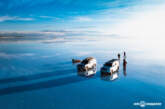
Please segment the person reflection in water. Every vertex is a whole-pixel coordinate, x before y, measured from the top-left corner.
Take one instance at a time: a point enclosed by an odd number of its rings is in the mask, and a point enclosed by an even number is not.
[[[126,70],[126,66],[127,62],[126,59],[123,59],[123,73],[125,77],[127,75]]]
[[[123,73],[125,77],[127,75],[126,70],[127,61],[126,60],[126,52],[124,52],[124,56],[123,63]]]

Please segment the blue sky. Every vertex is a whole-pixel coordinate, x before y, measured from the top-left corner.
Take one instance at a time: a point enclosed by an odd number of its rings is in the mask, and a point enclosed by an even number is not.
[[[34,31],[55,30],[60,30],[81,29],[85,29],[98,30],[96,29],[100,27],[100,28],[105,27],[108,25],[112,26],[117,22],[121,21],[123,19],[128,19],[131,14],[129,13],[134,13],[139,10],[140,10],[149,5],[158,5],[164,2],[162,1],[164,0],[0,0],[0,30],[3,31]],[[95,28],[93,29],[90,28]]]
[[[78,36],[82,37],[82,35],[84,39],[89,39],[88,35],[89,36],[97,36],[90,40],[98,39],[103,41],[102,45],[106,44],[115,39],[110,39],[116,37],[118,43],[121,38],[120,44],[122,47],[128,46],[127,48],[134,50],[138,46],[137,52],[143,50],[148,53],[144,58],[148,57],[149,55],[153,54],[155,60],[165,60],[164,56],[165,52],[163,46],[165,46],[164,39],[165,41],[165,30],[164,32],[165,24],[165,0],[0,0],[0,41],[7,39],[7,38],[2,36],[8,35],[11,40],[13,39],[10,36],[14,36],[13,38],[14,40],[15,36],[28,36],[27,40],[34,36],[44,36],[45,39],[47,35],[51,37],[53,36],[54,40],[49,40],[49,37],[47,41],[57,41],[54,37],[58,36],[62,36],[66,37],[71,36],[75,36],[74,38]],[[5,54],[0,54],[3,56]],[[23,42],[22,40],[19,42]],[[107,37],[103,36],[109,36]],[[3,42],[6,43],[6,41]]]

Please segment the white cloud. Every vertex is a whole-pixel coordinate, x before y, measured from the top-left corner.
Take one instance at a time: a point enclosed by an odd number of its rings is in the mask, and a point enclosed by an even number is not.
[[[165,14],[163,10],[165,10],[165,5],[157,7],[156,7],[152,9],[149,11],[145,11],[134,13],[131,17],[120,22],[121,23],[117,25],[115,29],[114,27],[114,31],[123,35],[131,36],[129,37],[131,38],[136,38],[149,40],[150,39],[160,39],[158,38],[164,39],[165,31],[164,32],[165,24]]]
[[[15,16],[0,16],[0,22],[9,21],[30,21],[35,19],[32,18],[21,17]]]
[[[76,52],[74,53],[78,56],[83,56],[92,54],[92,52],[88,51],[78,51],[80,52]]]
[[[36,55],[32,53],[28,53],[16,54],[10,54],[2,52],[0,54],[0,58],[4,58],[8,59],[13,58],[17,58],[27,56],[32,56]]]
[[[118,19],[118,22],[115,22],[115,26],[114,24],[112,28],[112,25],[106,25],[106,28],[104,28],[105,32],[110,33],[118,34],[122,37],[125,37],[122,39],[114,41],[115,42],[116,42],[115,46],[117,46],[114,48],[119,48],[128,50],[128,51],[133,53],[134,52],[136,54],[132,54],[129,58],[138,59],[136,60],[143,61],[141,62],[148,60],[146,61],[154,62],[154,64],[164,63],[165,59],[165,49],[163,48],[165,45],[164,41],[165,39],[165,30],[164,32],[165,24],[165,14],[164,12],[165,8],[165,4],[161,4],[161,5],[147,7],[147,9],[143,8],[143,10],[140,10],[137,6],[137,9],[133,9],[135,10],[130,12],[129,8],[128,10],[127,8],[128,16],[124,18]],[[108,41],[112,43],[112,40],[103,39],[104,43],[108,42]],[[123,14],[121,11],[121,15]]]
[[[92,21],[92,18],[84,16],[78,16],[80,17],[75,17],[74,21],[83,22],[88,22]]]
[[[65,35],[65,33],[63,32],[58,31],[60,32],[57,31],[35,31],[37,32],[29,31],[17,31],[13,32],[7,31],[2,31],[1,30],[0,35],[5,37],[6,36],[10,36],[10,37],[14,36],[26,36],[30,37],[31,35],[31,37],[36,36],[49,36],[53,35],[54,36],[58,36]],[[7,37],[8,39],[9,37]]]
[[[59,19],[59,18],[51,16],[40,16],[38,17],[43,18],[54,19]]]

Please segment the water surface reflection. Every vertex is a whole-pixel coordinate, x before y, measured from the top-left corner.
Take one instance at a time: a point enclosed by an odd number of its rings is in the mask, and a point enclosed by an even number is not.
[[[119,75],[119,74],[118,70],[117,72],[115,72],[111,74],[105,73],[101,73],[101,77],[100,75],[101,79],[101,80],[110,81],[112,81],[118,79]]]

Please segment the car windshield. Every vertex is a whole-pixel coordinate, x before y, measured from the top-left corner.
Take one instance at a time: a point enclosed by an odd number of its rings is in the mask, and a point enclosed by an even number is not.
[[[84,60],[83,59],[82,64],[88,64],[88,60]]]
[[[112,63],[105,63],[106,66],[112,66]]]

